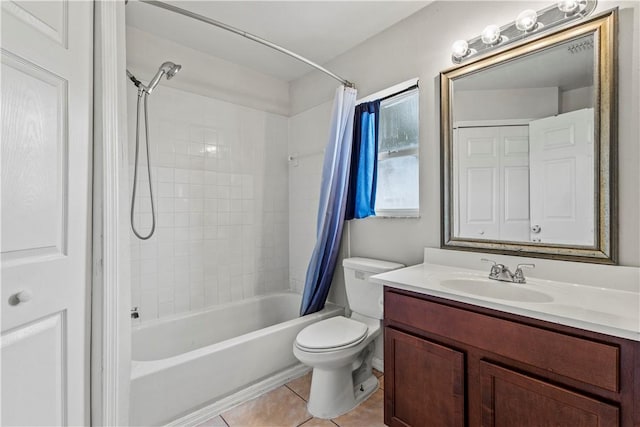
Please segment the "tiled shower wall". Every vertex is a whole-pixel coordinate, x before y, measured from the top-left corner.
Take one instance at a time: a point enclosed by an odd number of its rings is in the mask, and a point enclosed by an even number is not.
[[[152,175],[157,221],[156,233],[149,240],[141,241],[131,233],[132,281],[132,305],[138,306],[142,322],[204,307],[242,299],[268,292],[288,289],[289,226],[287,144],[288,123],[286,117],[240,106],[160,85],[149,97],[149,108]],[[138,171],[138,189],[134,219],[143,234],[147,234],[151,224],[151,208],[145,166]],[[132,184],[135,140],[136,91],[129,87],[129,150]],[[141,137],[141,165],[146,165]]]
[[[303,292],[307,268],[316,240],[316,228],[324,155],[324,150],[328,140],[327,126],[330,121],[332,102],[327,102],[289,118],[289,152],[294,156],[294,160],[289,164],[289,217],[290,221],[289,236],[289,281],[291,289],[299,293]]]

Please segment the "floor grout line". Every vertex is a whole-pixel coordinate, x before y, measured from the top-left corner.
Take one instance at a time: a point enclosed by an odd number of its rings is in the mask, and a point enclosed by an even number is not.
[[[226,421],[222,415],[221,413],[219,416],[225,424],[228,427],[230,427],[229,423]]]
[[[305,403],[308,403],[308,401],[302,396],[286,384],[285,383],[285,387],[289,389],[291,391],[297,396],[301,398]]]
[[[314,417],[312,415],[311,417],[305,420],[296,426],[298,427],[302,426],[304,424],[309,421]]]

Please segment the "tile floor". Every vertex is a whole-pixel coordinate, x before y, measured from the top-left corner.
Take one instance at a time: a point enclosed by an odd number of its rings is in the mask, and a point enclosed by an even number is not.
[[[314,418],[308,412],[306,407],[311,383],[311,372],[263,395],[236,407],[202,423],[199,427],[248,427],[252,426],[261,427],[283,427],[287,426],[296,427],[373,427],[384,426],[383,417],[383,396],[384,378],[381,372],[373,370],[380,382],[380,388],[375,392],[364,402],[350,412],[332,420],[326,420]]]

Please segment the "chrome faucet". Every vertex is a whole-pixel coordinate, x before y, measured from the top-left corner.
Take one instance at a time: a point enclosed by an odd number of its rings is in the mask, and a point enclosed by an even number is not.
[[[535,264],[526,263],[518,264],[514,273],[511,272],[508,267],[503,264],[496,263],[494,260],[483,258],[480,261],[492,263],[491,269],[488,277],[493,280],[522,284],[526,283],[526,279],[523,272],[522,268],[535,268]]]

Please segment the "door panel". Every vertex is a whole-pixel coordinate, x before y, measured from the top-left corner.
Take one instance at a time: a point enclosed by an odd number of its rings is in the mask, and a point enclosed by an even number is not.
[[[529,140],[528,126],[505,126],[497,128],[501,148],[500,165],[500,196],[499,200],[500,214],[499,218],[500,226],[500,240],[513,241],[528,241],[529,235]]]
[[[464,354],[444,346],[385,327],[385,423],[391,426],[414,426],[429,425],[446,427],[446,426],[464,426],[464,398],[465,394],[464,365]]]
[[[588,108],[530,122],[531,151],[530,160],[531,202],[531,225],[539,231],[531,235],[532,239],[546,243],[591,246],[595,246],[595,207],[597,203],[594,177],[593,108]]]
[[[619,411],[616,407],[574,392],[483,361],[480,365],[481,379],[482,425],[494,427],[528,427],[551,426],[591,427],[619,427]]]
[[[456,237],[479,239],[516,241],[529,241],[529,148],[528,127],[523,125],[518,126],[502,126],[468,127],[456,129],[454,138],[454,202],[456,231]]]
[[[2,369],[2,425],[66,425],[65,399],[66,393],[65,381],[66,373],[65,340],[66,342],[64,313],[60,312],[44,318],[3,333],[1,342],[2,352],[2,363],[11,369]],[[25,404],[36,406],[37,410],[25,410]]]
[[[1,99],[2,117],[2,180],[1,187],[2,231],[0,245],[2,272],[2,335],[0,348],[2,359],[2,425],[87,425],[89,421],[89,346],[90,222],[92,118],[93,2],[6,2],[2,3]]]
[[[454,166],[457,173],[454,176],[454,200],[458,201],[458,223],[457,237],[462,237],[482,239],[495,239],[499,238],[500,229],[498,216],[499,190],[499,139],[495,128],[461,128],[457,130],[456,150],[457,154],[454,158],[458,160]]]
[[[3,50],[2,55],[3,120],[2,175],[2,256],[5,263],[9,261],[29,262],[31,257],[45,255],[64,255],[66,236],[67,185],[65,165],[67,157],[67,81],[32,63]]]
[[[63,48],[67,48],[68,34],[68,0],[60,1],[3,1],[2,4],[3,9],[29,26],[45,35]]]

